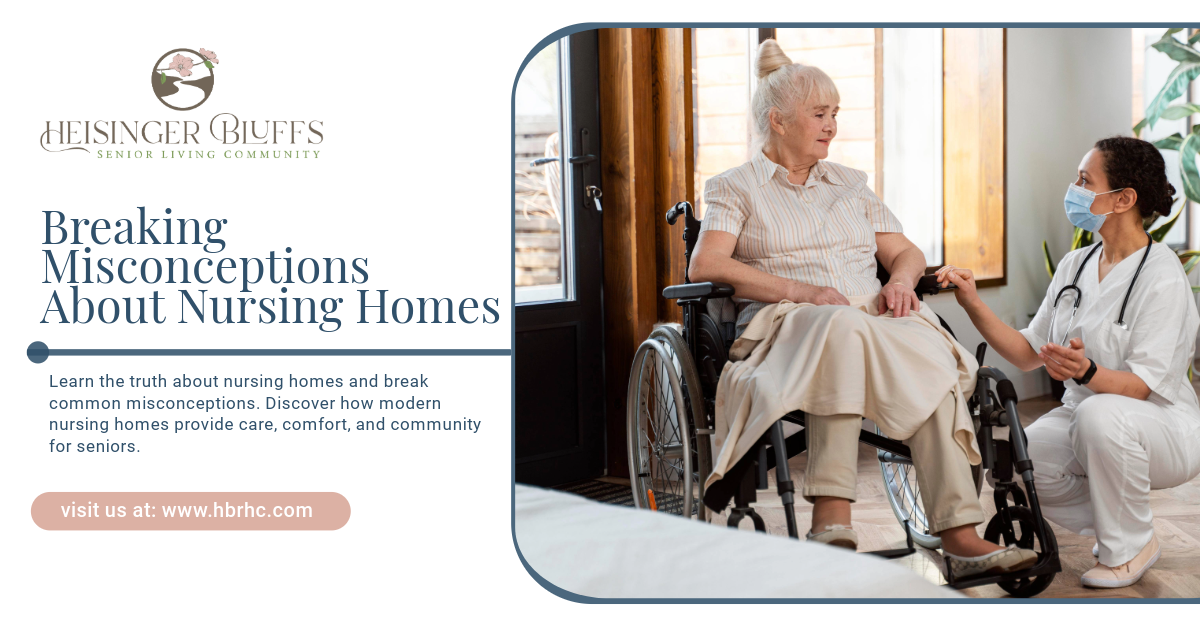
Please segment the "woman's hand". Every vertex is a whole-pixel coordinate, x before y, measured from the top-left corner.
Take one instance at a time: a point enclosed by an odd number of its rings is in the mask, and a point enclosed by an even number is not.
[[[960,306],[969,309],[979,303],[979,298],[973,273],[970,269],[957,268],[951,265],[947,265],[936,271],[935,275],[941,288],[946,288],[953,284],[956,288],[955,295]]]
[[[920,311],[920,302],[914,290],[908,285],[898,281],[893,281],[882,288],[879,298],[878,311],[881,316],[888,311],[893,312],[893,318],[907,317],[910,311]]]
[[[801,283],[797,282],[790,292],[789,299],[796,303],[809,303],[817,305],[850,305],[848,299],[834,288],[824,287]]]
[[[1090,366],[1090,362],[1085,356],[1084,343],[1078,338],[1074,338],[1069,341],[1069,346],[1065,347],[1051,343],[1042,346],[1037,356],[1042,359],[1050,376],[1056,380],[1063,381],[1072,378],[1078,378],[1084,376]]]

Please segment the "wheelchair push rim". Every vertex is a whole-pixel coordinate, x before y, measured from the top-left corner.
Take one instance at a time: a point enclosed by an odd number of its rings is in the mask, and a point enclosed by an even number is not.
[[[915,544],[928,549],[938,550],[941,545],[940,537],[929,533],[928,521],[921,500],[920,488],[912,464],[880,450],[879,459],[885,491],[890,506],[902,526],[908,525]],[[877,427],[877,433],[882,434]]]
[[[634,358],[627,394],[627,424],[631,487],[636,507],[691,517],[698,502],[693,494],[694,482],[691,450],[692,430],[673,353],[656,339],[646,339],[639,348]]]
[[[706,405],[704,401],[701,381],[694,361],[683,337],[670,325],[661,325],[652,331],[650,338],[657,340],[669,351],[673,354],[673,361],[681,380],[681,386],[689,423],[692,454],[694,510],[698,519],[706,522],[709,518],[709,514],[703,502],[705,481],[712,472],[712,458],[711,439]]]
[[[916,473],[911,460],[890,454],[881,450],[878,455],[886,495],[890,506],[901,525],[909,525],[914,543],[927,549],[936,550],[941,548],[941,538],[929,532],[928,520],[921,497],[921,492]],[[974,464],[971,468],[973,482],[978,496],[982,487],[982,468]],[[876,426],[876,434],[884,435],[880,429]]]

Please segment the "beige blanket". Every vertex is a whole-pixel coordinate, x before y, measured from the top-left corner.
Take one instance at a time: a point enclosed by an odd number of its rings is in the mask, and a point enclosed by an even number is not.
[[[717,389],[714,446],[718,454],[706,486],[720,479],[749,450],[769,427],[787,413],[798,409],[813,415],[856,414],[873,420],[888,438],[906,440],[924,423],[950,391],[956,398],[955,438],[973,465],[981,461],[964,393],[973,391],[978,365],[974,357],[945,330],[928,304],[906,317],[877,316],[878,294],[864,297],[849,297],[852,306],[821,306],[783,302],[765,307],[752,319],[743,335],[733,344],[729,362],[724,366]]]

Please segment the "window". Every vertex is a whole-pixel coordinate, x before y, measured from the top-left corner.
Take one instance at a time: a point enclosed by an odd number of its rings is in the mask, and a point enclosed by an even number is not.
[[[693,29],[695,107],[694,140],[696,144],[696,212],[703,217],[703,191],[705,182],[713,176],[748,161],[750,140],[749,103],[751,93],[750,70],[754,51],[757,47],[757,30],[740,28]]]
[[[927,266],[940,266],[943,258],[943,104],[942,81],[943,69],[941,29],[883,29],[883,139],[883,200],[904,226],[906,236],[925,253]]]
[[[776,40],[794,62],[818,66],[834,80],[841,98],[837,139],[831,144],[829,160],[867,172],[868,183],[903,223],[906,235],[925,253],[929,267],[943,263],[942,156],[942,29],[812,28],[814,29],[775,29]],[[697,211],[703,216],[702,192],[706,179],[748,161],[752,133],[749,118],[750,98],[754,88],[753,60],[758,46],[758,29],[694,29],[695,117]]]
[[[564,282],[564,235],[563,172],[560,155],[563,104],[561,59],[564,41],[542,49],[522,71],[515,93],[515,209],[516,232],[515,236],[516,292],[518,303],[558,300],[568,298]]]

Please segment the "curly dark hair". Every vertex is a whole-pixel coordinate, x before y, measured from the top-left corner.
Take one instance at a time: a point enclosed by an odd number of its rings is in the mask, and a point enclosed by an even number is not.
[[[1137,208],[1144,219],[1149,219],[1156,214],[1170,216],[1175,189],[1167,180],[1164,160],[1158,148],[1144,140],[1132,137],[1114,136],[1097,141],[1094,147],[1104,155],[1104,170],[1111,189],[1132,188],[1137,192]]]

